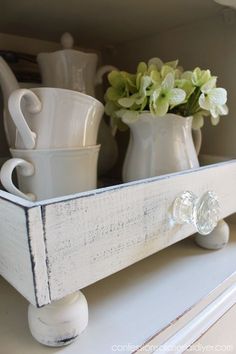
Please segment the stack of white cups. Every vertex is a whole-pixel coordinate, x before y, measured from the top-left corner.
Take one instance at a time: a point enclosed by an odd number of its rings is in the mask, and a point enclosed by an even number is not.
[[[79,92],[65,89],[42,87],[43,88],[23,89],[15,90],[9,97],[9,111],[16,127],[15,146],[9,150],[13,158],[9,159],[2,167],[0,175],[1,181],[6,190],[16,195],[33,201],[47,199],[84,191],[96,188],[97,178],[97,163],[100,146],[96,145],[98,129],[104,110],[102,103],[90,96]],[[17,168],[18,188],[14,185],[11,173]]]

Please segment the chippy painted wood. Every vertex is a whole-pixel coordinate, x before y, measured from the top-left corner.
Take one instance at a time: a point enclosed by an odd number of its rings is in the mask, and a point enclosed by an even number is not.
[[[126,267],[194,233],[194,228],[189,225],[174,225],[170,217],[170,210],[173,202],[177,195],[185,190],[189,190],[200,196],[208,190],[213,190],[219,197],[221,208],[220,217],[222,218],[235,212],[236,208],[236,161],[216,165],[178,174],[173,174],[96,191],[75,197],[68,200],[58,200],[54,203],[42,203],[45,238],[47,253],[49,280],[51,299],[58,299]]]
[[[160,346],[157,350],[148,353],[158,354],[159,353],[166,354],[170,352],[170,348],[173,348],[172,353],[177,354],[181,354],[204,333],[220,318],[236,303],[236,284],[234,284],[198,314],[182,328],[170,338]]]
[[[156,354],[157,353],[167,353],[172,347],[172,352],[176,354],[182,353],[222,316],[226,312],[236,303],[236,272],[235,272],[221,283],[206,296],[200,299],[200,301],[196,303],[191,307],[187,309],[166,327],[154,335],[134,353],[140,353],[144,352]]]
[[[212,326],[190,347],[191,351],[189,350],[186,351],[185,354],[190,354],[188,353],[194,354],[199,353],[199,348],[206,348],[211,342],[218,352],[223,352],[234,353],[236,346],[235,328],[236,318],[236,305],[234,305]]]
[[[194,227],[187,225],[174,225],[170,216],[171,205],[178,194],[186,190],[190,190],[199,196],[208,190],[213,190],[219,197],[221,208],[221,218],[234,213],[236,209],[236,160],[181,173],[168,175],[117,186],[36,203],[32,203],[0,191],[1,225],[1,262],[0,273],[14,286],[33,304],[40,306],[50,303],[118,271],[195,232]]]
[[[42,229],[41,212],[40,207],[29,208],[32,204],[25,202],[19,198],[13,197],[1,191],[0,200],[0,274],[4,277],[31,303],[40,306],[49,302],[48,282],[45,252],[45,248]]]
[[[88,306],[86,298],[80,290],[67,296],[60,300],[54,301],[50,304],[40,308],[38,308],[30,304],[28,310],[28,322],[30,331],[33,337],[40,343],[49,346],[61,347],[72,343],[80,336],[87,326],[88,322]]]
[[[66,348],[56,349],[51,349],[40,346],[30,336],[27,323],[27,302],[11,287],[0,277],[0,331],[1,353],[20,354],[43,354],[48,353],[75,354],[112,354],[113,345],[129,345],[130,350],[124,351],[130,354],[148,342],[154,346],[163,343],[171,337],[236,281],[236,276],[231,276],[235,271],[236,233],[236,225],[230,225],[231,236],[228,246],[220,251],[215,252],[207,251],[195,246],[193,238],[178,243],[141,261],[130,267],[84,289],[83,292],[87,299],[90,308],[89,319],[89,325],[78,341]],[[141,353],[146,353],[146,348]]]

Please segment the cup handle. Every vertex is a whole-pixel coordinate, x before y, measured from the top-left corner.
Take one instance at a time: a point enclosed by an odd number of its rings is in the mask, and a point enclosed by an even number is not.
[[[20,167],[20,174],[23,176],[32,176],[34,173],[34,167],[31,163],[24,160],[20,158],[12,158],[5,162],[2,167],[0,173],[0,179],[2,184],[7,191],[13,194],[22,198],[24,198],[31,201],[35,201],[36,198],[34,194],[30,193],[26,194],[22,192],[13,184],[12,179],[12,174],[14,170],[17,166]]]
[[[17,89],[11,94],[9,98],[8,105],[9,111],[14,122],[26,148],[29,149],[34,149],[36,140],[36,135],[29,127],[26,121],[21,108],[21,103],[23,98],[25,98],[27,103],[27,108],[30,113],[37,113],[41,111],[42,105],[39,99],[31,90],[27,89]]]
[[[200,149],[201,149],[202,139],[202,133],[200,127],[199,129],[193,130],[192,129],[193,140],[195,147],[197,155],[199,155]]]
[[[111,65],[105,65],[101,67],[97,70],[95,77],[95,83],[94,81],[95,86],[100,85],[98,84],[102,84],[103,80],[103,76],[108,72],[115,70],[115,71],[119,70],[117,68]]]

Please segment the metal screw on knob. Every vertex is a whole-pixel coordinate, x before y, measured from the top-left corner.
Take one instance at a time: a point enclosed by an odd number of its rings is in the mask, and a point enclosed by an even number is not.
[[[199,198],[193,193],[189,191],[185,191],[178,196],[175,200],[173,204],[172,216],[175,222],[179,224],[189,223],[195,226],[197,232],[202,235],[206,235],[212,232],[216,226],[219,220],[220,208],[218,198],[216,194],[212,191],[208,191]]]

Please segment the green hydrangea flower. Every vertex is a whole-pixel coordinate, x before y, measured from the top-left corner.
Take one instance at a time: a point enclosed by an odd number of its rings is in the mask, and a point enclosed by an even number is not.
[[[216,79],[217,78],[213,77],[201,87],[201,92],[202,92],[199,98],[199,104],[201,108],[210,112],[213,121],[215,126],[218,123],[220,115],[224,115],[228,114],[228,107],[226,106],[227,96],[227,91],[223,88],[216,88]]]
[[[154,90],[150,98],[150,110],[153,115],[162,116],[164,116],[168,111],[170,106],[172,108],[181,103],[185,101],[186,94],[183,89],[175,88],[174,87],[175,82],[174,78],[174,74],[170,72],[166,76],[160,86],[160,87]]]
[[[136,82],[135,84],[136,76],[123,71],[119,72],[120,71],[111,71],[108,76],[108,80],[111,86],[107,89],[105,97],[106,101],[111,101],[115,102],[122,97],[128,96],[129,92],[135,92],[136,88]]]
[[[227,93],[225,89],[216,87],[216,77],[211,75],[210,70],[202,70],[198,67],[191,71],[186,71],[178,65],[178,60],[168,62],[164,63],[161,59],[156,57],[151,59],[147,62],[140,62],[134,74],[123,71],[112,71],[108,76],[108,80],[110,85],[105,94],[105,112],[112,118],[112,124],[119,126],[120,130],[125,128],[124,122],[130,122],[139,118],[140,114],[144,111],[150,111],[155,116],[163,116],[169,112],[177,114],[184,117],[193,116],[193,128],[196,129],[203,127],[205,117],[211,117],[212,124],[217,124],[221,115],[228,114],[228,108],[226,105],[227,97]]]
[[[192,76],[192,81],[195,86],[200,87],[207,83],[211,78],[211,74],[210,70],[202,70],[198,67],[194,69]]]

